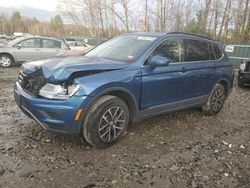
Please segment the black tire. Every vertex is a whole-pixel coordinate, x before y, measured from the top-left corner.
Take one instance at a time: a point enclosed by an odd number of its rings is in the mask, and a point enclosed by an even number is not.
[[[11,67],[13,65],[14,61],[13,57],[7,54],[0,54],[0,67],[7,68]]]
[[[226,98],[226,90],[224,86],[222,84],[218,83],[214,86],[214,87],[209,97],[207,102],[202,108],[203,111],[205,115],[209,115],[209,116],[218,114],[222,108],[225,100]]]
[[[244,88],[244,84],[240,76],[238,76],[238,86],[242,88],[243,86]]]
[[[129,123],[129,110],[127,105],[124,101],[119,98],[109,95],[107,95],[100,98],[91,106],[89,111],[86,116],[85,121],[83,125],[83,135],[87,142],[96,148],[102,149],[110,146],[120,139],[125,132]],[[117,116],[120,115],[120,117]]]

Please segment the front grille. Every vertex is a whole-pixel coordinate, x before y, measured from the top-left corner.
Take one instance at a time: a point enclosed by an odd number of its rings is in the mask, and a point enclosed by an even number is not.
[[[36,95],[38,95],[40,90],[46,83],[46,81],[44,77],[42,76],[28,76],[21,73],[20,72],[18,79],[18,81],[23,89],[31,94]]]

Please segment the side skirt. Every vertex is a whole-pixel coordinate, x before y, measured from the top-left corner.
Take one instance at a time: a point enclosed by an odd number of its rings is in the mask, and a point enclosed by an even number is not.
[[[137,117],[135,121],[138,121],[142,119],[146,119],[146,118],[161,114],[171,112],[173,112],[189,108],[194,107],[199,107],[204,105],[207,101],[209,97],[209,95],[203,95],[205,96],[194,97],[196,98],[191,98],[175,102],[154,106],[147,109],[143,110],[139,112]]]

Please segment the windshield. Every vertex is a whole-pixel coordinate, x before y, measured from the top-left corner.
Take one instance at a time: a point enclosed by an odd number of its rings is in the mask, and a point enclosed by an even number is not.
[[[144,51],[156,40],[156,37],[142,36],[120,36],[112,39],[102,44],[91,51],[84,56],[93,57],[105,58],[114,60],[130,62],[135,60],[140,56],[141,56]]]
[[[19,37],[9,42],[8,43],[9,46],[11,46],[23,40],[24,39],[26,38],[23,37]]]

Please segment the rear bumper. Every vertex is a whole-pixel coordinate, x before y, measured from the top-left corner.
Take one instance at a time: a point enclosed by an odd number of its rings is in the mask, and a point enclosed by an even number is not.
[[[19,83],[17,82],[14,87],[14,94],[16,103],[27,116],[33,119],[41,125],[45,129],[50,131],[59,133],[77,135],[80,133],[82,121],[82,117],[75,121],[76,112],[77,114],[78,109],[84,109],[86,105],[86,96],[73,96],[66,100],[52,100],[41,98],[39,98],[29,94],[23,90]]]

